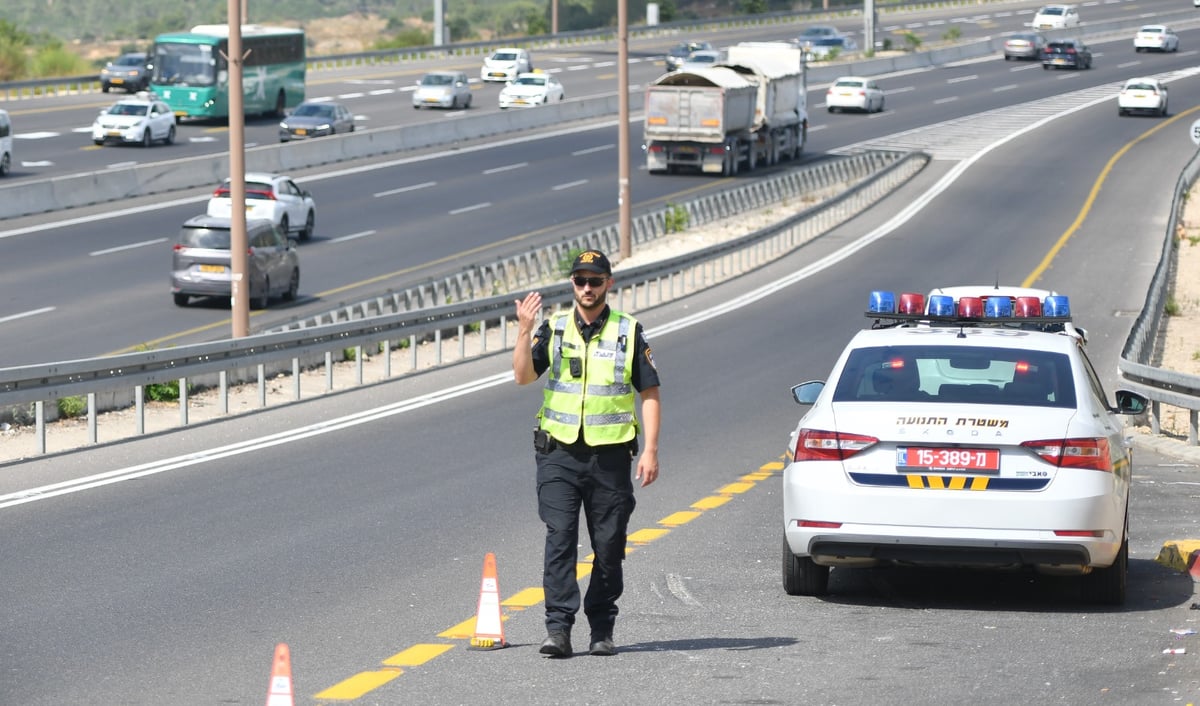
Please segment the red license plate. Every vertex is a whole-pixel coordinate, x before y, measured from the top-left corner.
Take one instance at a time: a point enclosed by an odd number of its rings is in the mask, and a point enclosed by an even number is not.
[[[897,470],[977,472],[997,473],[999,469],[1000,453],[998,449],[987,449],[944,447],[899,447],[897,451]]]

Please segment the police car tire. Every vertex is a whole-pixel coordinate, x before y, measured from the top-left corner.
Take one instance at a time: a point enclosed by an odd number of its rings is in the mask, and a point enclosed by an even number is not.
[[[816,565],[810,557],[799,557],[793,554],[785,536],[782,545],[782,565],[783,585],[786,594],[795,596],[799,595],[816,596],[825,595],[828,591],[828,583],[830,571],[830,567]]]
[[[1101,569],[1095,569],[1090,573],[1082,576],[1081,591],[1082,598],[1088,603],[1100,605],[1118,606],[1125,604],[1128,562],[1128,534],[1122,540],[1121,547],[1113,564],[1109,567]]]

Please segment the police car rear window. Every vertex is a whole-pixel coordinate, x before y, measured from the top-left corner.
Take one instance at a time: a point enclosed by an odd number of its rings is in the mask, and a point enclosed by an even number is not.
[[[944,346],[895,346],[863,348],[852,351],[834,390],[833,402],[910,402],[996,404],[1066,408],[1075,408],[1076,401],[1070,361],[1066,354],[1005,348]]]

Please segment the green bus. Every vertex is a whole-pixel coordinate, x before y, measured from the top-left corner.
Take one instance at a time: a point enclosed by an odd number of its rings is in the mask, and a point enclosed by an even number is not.
[[[197,25],[187,32],[161,34],[155,38],[151,56],[152,68],[150,87],[180,118],[227,118],[229,109],[228,94],[228,25]],[[306,72],[305,35],[302,29],[242,25],[244,113],[283,115],[286,110],[304,101]]]

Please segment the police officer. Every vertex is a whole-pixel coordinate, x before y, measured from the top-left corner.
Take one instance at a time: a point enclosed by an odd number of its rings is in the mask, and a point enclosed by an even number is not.
[[[606,297],[614,282],[608,257],[596,250],[580,252],[571,270],[575,307],[554,314],[534,331],[542,306],[541,295],[534,291],[516,302],[519,338],[512,357],[515,382],[525,386],[548,372],[535,438],[539,516],[546,526],[543,582],[548,635],[539,652],[550,657],[572,656],[571,631],[581,600],[576,574],[579,516],[582,507],[595,560],[583,605],[590,629],[589,654],[604,656],[614,655],[613,629],[618,610],[616,602],[623,590],[622,562],[624,558],[628,521],[636,503],[630,474],[632,458],[638,454],[639,421],[635,411],[635,392],[640,393],[643,442],[635,476],[643,487],[655,481],[660,470],[657,456],[660,421],[659,377],[641,324],[627,314],[610,309]]]

